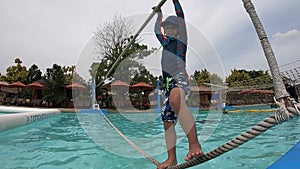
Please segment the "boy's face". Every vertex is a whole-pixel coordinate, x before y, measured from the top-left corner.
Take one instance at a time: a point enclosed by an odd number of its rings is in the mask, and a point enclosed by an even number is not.
[[[164,31],[167,36],[176,37],[178,35],[179,31],[177,27],[178,26],[172,25],[167,25],[164,27]]]

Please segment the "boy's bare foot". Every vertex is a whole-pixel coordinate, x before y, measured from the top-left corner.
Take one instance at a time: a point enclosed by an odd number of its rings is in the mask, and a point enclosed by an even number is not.
[[[164,169],[168,167],[168,166],[177,165],[177,160],[169,160],[169,159],[165,161],[157,166],[157,169]]]
[[[204,155],[203,151],[202,150],[200,145],[194,148],[191,147],[190,150],[185,159],[187,161],[192,160],[194,158]]]

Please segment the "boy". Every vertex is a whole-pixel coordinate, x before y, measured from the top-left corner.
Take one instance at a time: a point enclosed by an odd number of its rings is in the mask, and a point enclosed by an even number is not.
[[[185,98],[189,93],[189,82],[186,70],[185,58],[187,49],[187,34],[183,11],[179,2],[179,0],[173,0],[173,2],[177,16],[170,16],[162,23],[162,14],[161,9],[153,8],[153,9],[158,15],[155,25],[155,33],[157,38],[163,46],[162,58],[161,62],[162,68],[164,88],[166,99],[164,103],[165,104],[162,110],[162,119],[164,124],[166,143],[168,152],[168,159],[162,163],[156,168],[161,169],[167,168],[168,166],[177,164],[176,151],[176,137],[175,124],[177,121],[177,117],[182,127],[188,138],[189,144],[189,152],[184,160],[190,160],[198,156],[204,155],[197,137],[197,132],[194,119],[185,102]],[[162,27],[164,31],[164,35],[162,32]]]

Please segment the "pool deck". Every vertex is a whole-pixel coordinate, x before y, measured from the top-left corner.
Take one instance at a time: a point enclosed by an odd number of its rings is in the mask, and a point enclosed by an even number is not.
[[[277,161],[275,162],[269,167],[266,169],[299,169],[300,167],[300,141],[295,145],[283,156]]]

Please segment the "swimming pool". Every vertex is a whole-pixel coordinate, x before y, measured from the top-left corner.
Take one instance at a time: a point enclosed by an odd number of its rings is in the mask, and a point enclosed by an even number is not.
[[[97,169],[136,168],[156,168],[153,164],[141,156],[112,130],[100,115],[91,114],[79,115],[72,113],[61,113],[63,114],[48,119],[27,125],[11,130],[0,133],[0,165],[2,169],[23,168],[37,168],[42,169],[46,168],[71,169],[93,168]],[[220,168],[225,169],[266,168],[278,159],[294,145],[300,140],[300,119],[294,119],[286,123],[278,125],[259,136],[253,140],[217,158],[192,168],[204,168],[211,169]],[[213,115],[221,112],[213,112],[211,117],[207,114],[199,114],[195,115],[197,119],[197,126],[200,137],[200,140],[205,140],[202,145],[205,152],[210,151],[232,139],[270,115],[269,113],[245,113],[218,115],[215,117],[221,117],[219,122]],[[166,157],[162,125],[157,114],[153,113],[133,113],[131,114],[109,114],[107,117],[127,136],[148,153],[159,161],[163,161]],[[179,162],[182,162],[188,150],[187,140],[183,136],[182,131],[179,131],[180,142],[178,144],[177,149]],[[208,128],[213,128],[210,133],[205,132]]]

